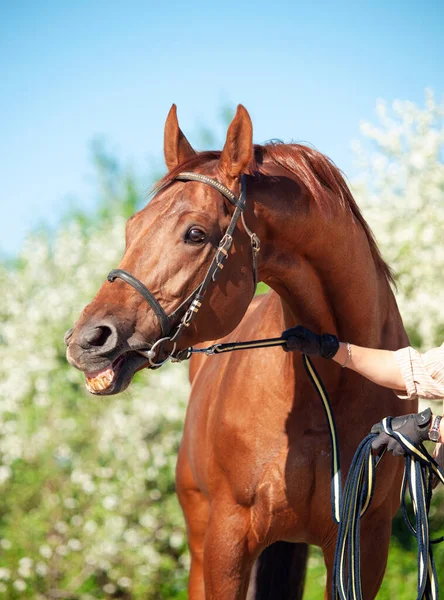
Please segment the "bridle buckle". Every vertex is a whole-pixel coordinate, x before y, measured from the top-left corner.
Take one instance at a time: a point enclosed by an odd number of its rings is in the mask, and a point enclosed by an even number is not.
[[[256,255],[260,252],[261,246],[260,240],[256,234],[254,233],[252,233],[251,238],[251,246],[253,251]]]

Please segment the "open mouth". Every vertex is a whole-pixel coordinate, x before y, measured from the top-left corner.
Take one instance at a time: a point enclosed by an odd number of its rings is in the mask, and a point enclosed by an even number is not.
[[[114,384],[117,379],[122,366],[125,361],[125,355],[120,355],[108,368],[95,372],[91,372],[85,373],[86,385],[87,390],[91,393],[100,393],[109,390]]]
[[[147,359],[134,351],[129,351],[119,356],[106,368],[99,371],[89,372],[85,372],[85,382],[88,392],[98,395],[106,395],[119,393],[125,389],[130,383],[135,373],[147,366]]]
[[[86,388],[89,393],[97,395],[112,395],[120,392],[127,388],[136,372],[145,368],[154,368],[150,361],[154,356],[155,360],[159,360],[165,358],[163,350],[160,350],[159,356],[149,348],[141,350],[129,350],[120,355],[107,367],[96,371],[84,371]]]

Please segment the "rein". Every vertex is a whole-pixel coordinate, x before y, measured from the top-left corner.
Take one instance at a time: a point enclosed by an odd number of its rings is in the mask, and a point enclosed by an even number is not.
[[[258,276],[257,256],[260,250],[260,239],[246,225],[244,214],[246,203],[246,175],[241,175],[241,192],[239,197],[218,181],[205,175],[191,172],[182,172],[174,179],[182,181],[195,181],[207,184],[221,193],[235,208],[230,222],[218,246],[204,278],[187,299],[172,313],[168,316],[155,297],[145,285],[129,272],[121,269],[115,269],[110,272],[107,278],[110,284],[119,278],[139,292],[153,310],[159,322],[162,337],[150,346],[148,350],[138,350],[138,352],[147,357],[152,368],[158,368],[168,360],[175,360],[175,354],[177,340],[184,327],[188,327],[201,307],[202,301],[207,290],[211,283],[215,281],[223,268],[233,241],[233,234],[240,218],[251,243],[254,292],[256,289]],[[154,362],[157,348],[166,342],[173,342],[173,348],[167,358],[160,362]]]
[[[429,520],[429,513],[432,495],[432,480],[435,475],[444,484],[444,473],[423,445],[415,446],[410,439],[391,428],[391,417],[386,417],[381,422],[386,433],[396,439],[405,450],[405,466],[401,494],[401,506],[404,520],[411,534],[416,538],[418,549],[418,577],[417,600],[436,600],[439,594],[436,568],[433,556],[432,545],[444,541],[444,536],[437,539],[430,539]],[[332,593],[333,600],[363,600],[360,572],[360,520],[370,506],[375,483],[375,470],[385,450],[376,458],[372,455],[372,442],[378,434],[368,434],[360,444],[355,454],[346,480],[334,560]],[[407,510],[407,489],[411,498],[415,520],[413,525]]]
[[[332,591],[332,600],[363,600],[361,581],[360,554],[360,521],[371,505],[375,483],[376,469],[386,451],[382,450],[376,458],[372,452],[372,443],[378,434],[368,434],[358,447],[352,461],[343,492],[341,485],[339,454],[335,424],[330,402],[321,379],[308,356],[303,355],[304,366],[323,404],[327,418],[332,444],[332,504],[333,520],[339,525],[334,560]],[[401,444],[405,452],[405,466],[401,494],[401,506],[404,520],[409,530],[416,538],[418,549],[418,589],[417,600],[436,600],[438,596],[438,581],[432,549],[432,544],[444,542],[444,536],[434,540],[430,540],[428,519],[432,494],[432,480],[435,475],[444,485],[444,472],[421,443],[418,447],[407,437],[391,428],[392,417],[386,417],[381,422],[385,433],[394,438]],[[412,524],[407,511],[407,488],[411,497],[416,523]]]

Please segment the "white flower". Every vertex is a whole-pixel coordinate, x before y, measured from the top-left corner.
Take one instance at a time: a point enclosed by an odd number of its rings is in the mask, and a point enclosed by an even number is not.
[[[161,500],[160,499],[162,495],[161,492],[157,489],[155,489],[150,492],[150,498],[155,501]]]
[[[132,582],[132,580],[128,577],[120,577],[117,582],[119,586],[120,586],[124,588],[128,588],[131,586]]]
[[[188,570],[190,567],[191,562],[190,555],[187,553],[180,556],[179,561],[183,566],[184,568]]]
[[[147,512],[142,515],[139,519],[140,524],[148,530],[151,530],[157,527],[158,523],[156,519],[151,514]]]
[[[51,547],[48,545],[42,545],[39,549],[40,555],[47,559],[51,558],[53,553]]]
[[[48,568],[46,564],[42,562],[37,562],[36,565],[35,570],[38,575],[42,577],[44,577],[46,576],[48,572]]]
[[[169,543],[172,548],[178,548],[182,546],[184,542],[184,537],[182,533],[178,532],[174,532],[170,537],[169,539]]]
[[[74,515],[71,519],[71,523],[73,526],[74,527],[80,527],[83,523],[83,517],[80,515]]]
[[[74,538],[69,540],[68,541],[67,546],[69,547],[68,548],[74,551],[79,551],[82,549],[82,545],[80,541],[78,539]]]
[[[77,504],[76,500],[73,498],[65,498],[63,502],[66,508],[71,509],[72,509],[76,508]]]
[[[106,510],[113,510],[117,507],[118,503],[117,497],[113,496],[106,496],[103,500],[102,502],[103,506]]]
[[[19,563],[18,574],[25,579],[31,577],[32,573],[33,561],[31,558],[27,557],[22,557],[19,561]]]
[[[1,465],[0,468],[0,485],[1,485],[7,481],[11,476],[12,475],[12,471],[10,467],[6,465]]]
[[[16,590],[20,591],[24,591],[25,590],[27,586],[25,582],[21,579],[18,579],[13,582],[13,586]]]
[[[103,591],[108,594],[113,594],[115,593],[117,589],[115,585],[111,583],[108,583],[103,586]]]
[[[96,522],[92,520],[88,520],[85,524],[83,528],[86,533],[91,535],[95,533],[97,529],[97,524]]]
[[[56,522],[54,527],[58,533],[63,534],[65,534],[68,530],[68,526],[65,522],[61,521],[57,521],[59,522]]]

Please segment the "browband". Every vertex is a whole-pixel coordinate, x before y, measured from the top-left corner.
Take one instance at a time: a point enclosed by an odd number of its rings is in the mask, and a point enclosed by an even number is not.
[[[207,184],[215,189],[220,192],[223,196],[229,200],[232,205],[239,208],[243,210],[245,206],[245,200],[242,194],[240,198],[239,198],[228,188],[216,180],[208,176],[201,174],[190,172],[182,172],[177,175],[175,179],[183,181],[193,181],[202,182]]]

